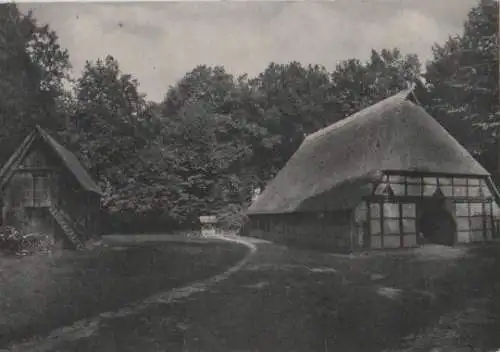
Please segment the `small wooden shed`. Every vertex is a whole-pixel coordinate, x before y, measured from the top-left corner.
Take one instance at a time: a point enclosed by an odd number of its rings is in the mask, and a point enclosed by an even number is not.
[[[201,224],[201,235],[205,237],[208,236],[214,236],[218,234],[217,227],[217,217],[215,216],[210,216],[206,215],[208,216],[201,216],[200,215],[199,220]]]
[[[99,232],[100,203],[103,192],[77,159],[74,154],[60,144],[42,128],[37,126],[24,140],[0,171],[0,193],[1,219],[2,225],[12,226],[25,233],[36,233],[50,236],[57,247],[81,249],[87,239]]]

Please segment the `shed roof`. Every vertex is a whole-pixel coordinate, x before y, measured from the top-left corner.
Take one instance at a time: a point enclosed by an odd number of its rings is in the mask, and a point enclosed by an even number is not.
[[[10,177],[11,173],[10,171],[23,160],[33,143],[38,137],[48,145],[52,149],[69,171],[73,174],[84,189],[88,191],[103,195],[102,190],[88,173],[75,155],[55,140],[49,133],[39,126],[36,126],[35,130],[29,134],[5,164],[0,171],[0,185],[3,187]]]
[[[345,209],[356,205],[361,199],[364,193],[356,189],[360,187],[368,192],[368,188],[362,186],[372,178],[386,170],[414,171],[444,173],[462,175],[474,175],[489,176],[488,172],[432,117],[423,108],[411,101],[413,89],[407,89],[308,136],[284,167],[268,185],[263,192],[248,210],[248,214],[283,213],[299,211],[316,210],[317,206],[313,200],[327,192],[332,201],[328,210]]]

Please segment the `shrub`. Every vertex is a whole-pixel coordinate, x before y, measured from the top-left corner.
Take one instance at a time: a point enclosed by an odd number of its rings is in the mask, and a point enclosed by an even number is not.
[[[221,229],[231,231],[235,231],[240,230],[247,221],[247,217],[245,214],[245,207],[241,205],[237,204],[229,204],[229,205],[220,210],[217,214],[218,221],[218,225]]]
[[[37,233],[26,234],[11,226],[4,226],[0,228],[0,250],[8,253],[22,255],[32,254],[42,252],[49,252],[53,245],[53,241],[50,236]]]

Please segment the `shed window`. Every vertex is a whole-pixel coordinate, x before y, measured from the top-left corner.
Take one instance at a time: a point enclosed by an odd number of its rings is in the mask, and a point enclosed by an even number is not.
[[[45,173],[38,173],[33,175],[33,203],[36,205],[41,205],[49,200],[49,194],[50,190],[49,188],[50,184],[48,175]]]

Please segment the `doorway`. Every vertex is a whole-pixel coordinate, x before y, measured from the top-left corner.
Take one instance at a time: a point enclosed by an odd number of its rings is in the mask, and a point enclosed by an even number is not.
[[[446,208],[446,203],[444,199],[435,199],[425,200],[421,205],[421,210],[418,222],[418,231],[424,236],[421,239],[421,244],[429,244],[429,243],[449,246],[453,246],[455,242],[457,227],[455,220],[450,211]]]

